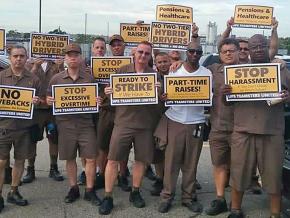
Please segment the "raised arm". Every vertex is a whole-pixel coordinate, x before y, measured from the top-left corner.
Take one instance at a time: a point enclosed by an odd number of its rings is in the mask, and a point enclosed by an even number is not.
[[[272,22],[272,31],[270,41],[269,50],[269,54],[270,60],[273,60],[278,51],[279,42],[278,37],[277,31],[278,23],[278,22],[275,17],[273,17]]]

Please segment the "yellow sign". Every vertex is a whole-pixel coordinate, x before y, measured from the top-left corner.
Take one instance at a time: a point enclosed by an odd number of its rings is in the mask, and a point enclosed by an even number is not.
[[[6,42],[6,38],[5,29],[0,29],[0,55],[5,55]]]
[[[238,101],[261,100],[265,100],[277,98],[280,98],[281,87],[280,76],[280,69],[279,64],[273,64],[259,64],[237,65],[225,66],[225,84],[232,86],[232,94],[227,95],[227,101]]]
[[[159,21],[173,22],[182,23],[188,23],[192,24],[193,22],[193,9],[190,7],[183,6],[179,5],[166,4],[164,5],[157,5],[156,12],[156,20]]]
[[[55,100],[53,107],[53,115],[71,114],[86,113],[94,113],[98,112],[98,106],[96,100],[97,95],[98,97],[98,84],[89,83],[85,84],[72,84],[52,85],[52,94]]]
[[[154,104],[158,104],[157,87],[156,89],[155,85],[157,81],[157,77],[156,73],[134,73],[130,74],[112,74],[110,77],[110,82],[113,89],[113,93],[111,96],[111,105],[131,105]]]
[[[254,28],[267,29],[271,29],[273,14],[273,7],[262,6],[252,5],[236,5],[235,7],[234,22],[234,27]]]
[[[186,50],[188,44],[191,40],[191,33],[192,25],[190,24],[168,23],[162,22],[152,22],[151,29],[150,40],[153,45],[154,49],[167,49],[182,50]]]
[[[211,76],[180,76],[166,75],[164,82],[164,92],[167,93],[167,99],[165,102],[165,106],[170,106],[174,105],[183,106],[211,106],[211,91],[212,89]]]
[[[0,85],[0,117],[6,117],[24,119],[32,119],[33,115],[33,105],[32,100],[35,95],[35,89],[31,88],[16,87],[12,86],[8,86]]]
[[[96,80],[96,82],[103,84],[109,84],[110,82],[110,75],[116,73],[122,66],[127,65],[133,63],[133,58],[131,57],[117,56],[113,56],[115,57],[91,57],[92,74]]]
[[[125,23],[121,23],[120,26],[120,34],[123,38],[125,42],[126,45],[129,46],[136,47],[138,44],[139,43],[143,41],[149,41],[150,29],[150,24],[135,24]]]
[[[65,48],[69,43],[69,36],[67,35],[51,34],[35,33],[31,33],[30,52],[30,57],[36,58],[55,59],[63,58],[65,55]]]

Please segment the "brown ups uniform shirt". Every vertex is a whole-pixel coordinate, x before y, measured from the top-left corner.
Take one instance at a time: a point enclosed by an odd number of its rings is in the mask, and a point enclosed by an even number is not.
[[[266,101],[249,101],[247,102],[236,102],[234,105],[234,131],[238,132],[242,132],[254,134],[276,135],[280,135],[284,133],[284,104],[280,103],[269,107]],[[281,70],[281,80],[282,90],[287,88],[289,92],[290,84],[290,73],[287,69]]]
[[[154,129],[156,125],[156,120],[158,116],[158,105],[134,105],[126,106],[128,105],[117,106],[116,108],[115,119],[114,121],[115,125],[123,126],[126,127],[134,129]],[[120,68],[119,73],[136,73],[134,66],[134,64],[130,64]],[[150,73],[155,72],[152,68],[148,67],[145,69],[145,73]]]
[[[48,86],[47,92],[47,96],[52,96],[52,85],[63,84],[76,84],[93,83],[95,82],[93,77],[91,75],[84,72],[81,72],[79,76],[76,80],[73,80],[68,74],[67,70],[55,75],[51,80]],[[83,114],[75,114],[61,115],[55,116],[57,124],[60,122],[62,122],[69,125],[74,125],[79,124],[77,125],[86,127],[90,126],[94,126],[93,118],[93,114],[91,113],[85,113]]]
[[[6,69],[0,72],[0,84],[2,85],[17,86],[19,87],[34,88],[36,89],[35,95],[38,96],[41,88],[39,79],[34,75],[25,69],[24,71],[20,77],[15,76],[13,73],[11,68]],[[0,117],[0,121],[1,129],[18,130],[27,128],[33,125],[33,120],[17,119]]]
[[[60,70],[58,66],[53,62],[48,60],[46,69],[44,72],[42,66],[40,66],[38,70],[35,73],[35,74],[39,79],[41,83],[41,87],[39,97],[43,100],[45,100],[47,91],[49,84],[50,81],[54,75],[60,72]],[[50,108],[49,106],[45,104],[42,104],[37,106],[38,109],[46,109]]]
[[[234,120],[233,106],[227,106],[223,103],[224,99],[221,88],[225,83],[224,78],[224,65],[222,64],[213,64],[208,67],[208,69],[212,72],[213,78],[213,102],[212,106],[210,110],[211,131],[229,131],[229,132],[233,131],[233,118]]]

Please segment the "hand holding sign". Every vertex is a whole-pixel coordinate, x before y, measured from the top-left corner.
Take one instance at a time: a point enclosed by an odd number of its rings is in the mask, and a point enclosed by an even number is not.
[[[194,35],[198,35],[199,27],[195,24],[197,23],[193,23],[192,26],[192,33],[193,37]]]
[[[231,28],[234,24],[234,19],[232,16],[227,22],[227,28]]]
[[[97,105],[102,106],[103,100],[105,100],[101,97],[100,96],[96,97],[96,99]]]
[[[167,93],[163,93],[160,97],[160,100],[163,102],[167,100]]]
[[[104,92],[106,95],[109,95],[113,93],[113,88],[111,87],[105,87]]]
[[[276,20],[276,17],[273,17],[272,20],[272,30],[277,30],[279,22]]]
[[[227,95],[232,93],[232,87],[229,85],[223,85],[221,88],[223,95]]]
[[[289,91],[287,90],[283,90],[282,89],[281,96],[282,101],[288,101],[289,99]]]
[[[54,105],[52,104],[56,101],[55,100],[53,97],[49,96],[47,96],[46,101],[47,105],[50,105],[48,106]]]
[[[40,98],[38,96],[34,96],[32,100],[33,104],[35,104],[36,105],[40,103]]]
[[[156,88],[161,88],[161,83],[160,82],[156,82],[155,85]]]

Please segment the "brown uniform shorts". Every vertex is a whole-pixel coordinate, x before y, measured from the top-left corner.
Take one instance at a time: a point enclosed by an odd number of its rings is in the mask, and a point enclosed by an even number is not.
[[[97,144],[100,149],[106,152],[110,151],[109,150],[110,141],[112,133],[114,126],[114,120],[115,112],[111,110],[106,110],[102,109],[99,113],[99,118],[97,126]]]
[[[230,148],[230,144],[231,136],[232,132],[222,131],[211,131],[209,137],[209,141],[211,156],[212,163],[215,167],[216,166],[226,165],[228,169],[230,166],[230,153],[231,149]]]
[[[154,147],[153,130],[149,129],[133,129],[116,125],[115,124],[113,131],[110,143],[110,147],[108,157],[109,160],[113,160],[118,161],[127,160],[132,144],[134,148],[135,160],[149,164],[152,162],[153,157]]]
[[[96,131],[94,126],[84,127],[80,127],[72,125],[68,125],[64,122],[59,122],[58,125],[58,131],[59,153],[59,160],[74,160],[77,156],[77,150],[81,158],[92,159],[96,159],[98,152],[98,148],[96,142]]]
[[[0,129],[0,158],[1,160],[5,160],[9,159],[10,155],[10,151],[13,144],[14,150],[14,159],[18,160],[22,160],[27,159],[34,157],[35,153],[35,146],[32,145],[31,138],[31,134],[29,130],[30,129],[20,130],[10,130]]]
[[[284,152],[284,140],[282,135],[262,135],[252,134],[237,132],[233,132],[232,136],[231,147],[231,180],[230,182],[233,187],[239,191],[245,191],[250,187],[252,179],[252,174],[253,170],[257,165],[261,176],[262,182],[262,187],[270,194],[281,194],[281,189],[282,171]]]

